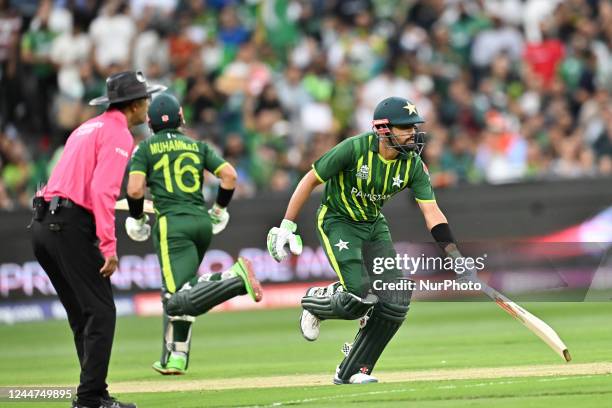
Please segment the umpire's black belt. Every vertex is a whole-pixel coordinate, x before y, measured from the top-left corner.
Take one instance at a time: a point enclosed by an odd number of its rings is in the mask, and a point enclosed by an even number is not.
[[[57,196],[53,196],[49,202],[45,201],[43,197],[35,197],[33,201],[33,206],[36,213],[37,211],[39,216],[48,211],[52,213],[56,212],[61,208],[76,208],[81,207],[70,199]]]
[[[62,208],[82,208],[77,204],[70,199],[57,196],[53,196],[49,202],[45,201],[43,197],[40,196],[33,199],[33,220],[42,221],[44,217],[47,212],[54,214]]]
[[[76,203],[71,200],[70,199],[57,196],[53,196],[48,204],[48,208],[50,212],[54,212],[60,208],[73,208],[78,206]]]
[[[59,198],[59,203],[57,204],[61,207],[66,208],[72,208],[78,206],[76,203],[71,200],[67,198]]]

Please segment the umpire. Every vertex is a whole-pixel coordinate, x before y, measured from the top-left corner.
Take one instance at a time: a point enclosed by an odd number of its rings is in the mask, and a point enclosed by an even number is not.
[[[134,141],[128,128],[145,122],[151,93],[166,89],[162,86],[148,86],[142,73],[129,71],[111,75],[106,81],[107,95],[90,100],[90,105],[110,104],[105,112],[81,124],[68,138],[63,153],[46,186],[40,190],[34,200],[33,245],[35,256],[48,275],[66,311],[72,331],[81,369],[79,386],[72,407],[119,408],[136,406],[130,403],[121,403],[109,395],[106,382],[115,328],[116,314],[110,280],[117,266],[114,207]]]

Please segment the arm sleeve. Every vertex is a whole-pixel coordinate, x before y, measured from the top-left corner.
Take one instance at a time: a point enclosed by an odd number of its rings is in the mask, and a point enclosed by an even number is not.
[[[145,141],[143,141],[133,151],[129,166],[129,173],[135,173],[142,174],[147,176],[148,172],[148,166],[146,154],[146,150]]]
[[[99,132],[97,143],[96,165],[90,187],[96,227],[96,234],[100,241],[100,250],[105,257],[116,254],[115,217],[114,206],[120,191],[122,181],[130,153],[133,146],[133,140],[127,129],[118,135],[112,135],[107,132]]]
[[[324,183],[335,175],[348,168],[352,164],[353,148],[353,144],[350,139],[346,139],[331,149],[313,163],[312,167],[318,180]]]
[[[414,166],[414,171],[412,176],[411,189],[413,192],[416,201],[422,202],[435,201],[435,195],[432,187],[428,170],[424,162],[418,157]]]
[[[221,157],[211,148],[207,144],[201,143],[201,147],[204,154],[204,164],[205,169],[217,176],[219,171],[228,163]]]

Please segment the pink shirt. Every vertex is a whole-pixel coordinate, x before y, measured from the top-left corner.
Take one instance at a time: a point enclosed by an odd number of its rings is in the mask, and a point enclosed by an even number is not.
[[[126,166],[133,147],[133,139],[128,127],[126,117],[120,111],[112,110],[86,121],[73,131],[66,143],[62,155],[43,192],[45,200],[49,201],[52,196],[60,196],[71,200],[93,213],[96,225],[96,234],[100,241],[100,250],[105,257],[116,255],[115,214],[114,205],[119,194]]]

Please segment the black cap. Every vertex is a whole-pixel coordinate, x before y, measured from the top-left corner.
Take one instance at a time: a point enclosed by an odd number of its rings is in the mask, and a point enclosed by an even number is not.
[[[167,89],[167,87],[162,85],[148,85],[142,72],[126,71],[109,76],[106,81],[107,95],[95,98],[89,101],[89,105],[99,105],[130,101],[147,97],[152,94]]]

